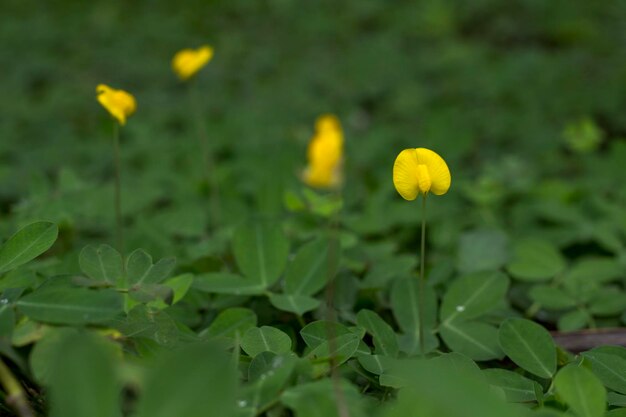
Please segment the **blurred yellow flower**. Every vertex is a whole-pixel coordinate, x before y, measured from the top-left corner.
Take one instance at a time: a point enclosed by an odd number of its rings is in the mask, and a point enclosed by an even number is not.
[[[339,120],[335,115],[325,114],[317,118],[315,125],[315,133],[310,142],[307,151],[308,165],[304,172],[303,177],[304,182],[308,185],[315,188],[331,188],[337,186],[341,183],[341,167],[343,152],[343,134]]]
[[[98,102],[123,126],[126,122],[126,119],[136,111],[136,102],[134,97],[129,93],[123,90],[117,90],[103,84],[99,84],[96,89]]]
[[[415,200],[417,196],[421,194],[425,195],[430,192],[436,195],[441,195],[446,193],[450,187],[451,181],[451,177],[449,169],[445,161],[436,153],[431,150],[424,148],[417,148],[413,149],[405,149],[396,158],[393,169],[393,182],[396,189],[403,198],[410,201]]]
[[[172,60],[172,68],[181,80],[186,80],[192,77],[212,59],[214,52],[212,46],[205,45],[197,49],[184,49],[175,54]]]

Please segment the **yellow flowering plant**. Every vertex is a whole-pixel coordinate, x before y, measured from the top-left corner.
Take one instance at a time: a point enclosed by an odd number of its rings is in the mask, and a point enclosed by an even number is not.
[[[107,110],[117,123],[114,123],[113,138],[115,173],[115,190],[114,203],[115,207],[118,248],[123,254],[123,227],[121,203],[121,167],[118,122],[121,127],[126,124],[127,118],[135,112],[137,107],[135,97],[126,91],[112,88],[104,84],[99,84],[96,88],[97,98],[98,102]]]
[[[341,184],[341,169],[343,153],[343,133],[339,119],[335,116],[330,114],[326,114],[319,117],[315,124],[315,132],[309,144],[307,151],[307,155],[308,165],[303,174],[303,181],[309,186],[322,189],[335,188]]]
[[[114,89],[104,84],[99,84],[96,88],[97,98],[98,102],[118,121],[120,125],[124,126],[128,117],[132,115],[136,110],[136,101],[133,95],[123,90]]]
[[[451,175],[445,160],[434,151],[424,148],[413,148],[403,150],[396,158],[393,168],[393,183],[397,191],[405,200],[414,201],[420,194],[422,198],[422,214],[421,237],[420,267],[419,286],[419,337],[420,349],[423,355],[425,354],[424,335],[424,316],[423,312],[424,306],[424,277],[426,222],[425,223],[426,198],[429,193],[436,195],[443,195],[449,190],[451,183]]]
[[[215,175],[215,166],[212,145],[209,141],[209,135],[205,122],[206,118],[202,113],[201,104],[203,100],[198,94],[197,89],[193,82],[185,82],[186,86],[190,108],[189,114],[193,116],[193,120],[197,133],[198,144],[200,148],[198,153],[202,160],[204,175],[204,182],[208,188],[210,209],[211,213],[211,222],[214,227],[219,223],[220,214],[219,189],[219,184]],[[212,60],[214,53],[213,47],[208,45],[204,45],[196,49],[187,48],[181,50],[174,55],[171,62],[172,69],[181,81],[189,81],[207,64]]]
[[[213,48],[207,44],[196,49],[192,49],[188,48],[181,50],[175,54],[172,60],[172,68],[181,81],[185,81],[189,79],[204,67],[213,58],[214,52]]]

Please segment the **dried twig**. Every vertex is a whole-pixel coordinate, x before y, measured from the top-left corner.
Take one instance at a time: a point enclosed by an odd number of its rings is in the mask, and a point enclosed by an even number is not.
[[[551,334],[557,344],[563,348],[574,353],[578,353],[584,351],[600,346],[607,345],[617,345],[626,347],[626,328],[604,328],[600,329],[589,329],[572,332],[563,332],[553,331]]]

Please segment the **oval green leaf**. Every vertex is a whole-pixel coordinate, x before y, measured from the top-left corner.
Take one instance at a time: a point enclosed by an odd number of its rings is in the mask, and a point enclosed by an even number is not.
[[[247,330],[241,342],[241,347],[249,356],[254,357],[262,352],[270,352],[278,354],[290,352],[292,343],[291,338],[284,332],[274,327],[268,326],[259,327],[254,327]]]
[[[551,378],[554,374],[556,370],[557,360],[555,343],[547,330],[540,325],[530,320],[516,318],[512,318],[503,322],[498,333],[498,339],[501,347],[508,357],[519,366],[525,370],[537,376],[544,378]]]
[[[117,292],[113,290],[91,290],[83,288],[63,287],[52,286],[43,288],[25,296],[17,302],[17,306],[22,313],[36,321],[59,324],[77,324],[100,323],[111,319],[123,311],[123,297]]]
[[[56,225],[50,222],[37,222],[26,226],[21,229],[5,242],[0,248],[0,273],[13,269],[35,258],[45,252],[53,245],[57,238],[58,234],[58,229]]]
[[[566,263],[563,257],[556,247],[552,243],[539,239],[531,238],[529,239],[521,240],[515,244],[513,259],[508,263],[507,268],[510,273],[517,279],[525,281],[540,281],[549,280],[565,269]]]
[[[601,417],[605,414],[607,395],[606,390],[600,381],[592,372],[585,368],[574,364],[570,364],[559,371],[554,380],[554,386],[559,397],[580,417]]]
[[[496,307],[505,297],[509,284],[509,280],[507,276],[500,272],[482,272],[469,275],[460,278],[454,281],[449,287],[443,298],[440,312],[441,320],[446,322],[450,322],[454,320],[467,320],[479,317]]]
[[[240,270],[245,276],[264,288],[268,287],[278,280],[285,267],[289,252],[289,243],[282,230],[280,224],[266,221],[256,221],[243,223],[235,232],[232,243],[235,259]]]

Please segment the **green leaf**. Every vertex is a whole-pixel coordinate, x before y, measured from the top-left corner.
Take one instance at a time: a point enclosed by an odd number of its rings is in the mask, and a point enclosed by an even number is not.
[[[417,263],[417,258],[412,255],[396,255],[385,259],[376,261],[368,271],[365,277],[360,283],[361,288],[366,289],[371,289],[386,288],[389,283],[393,278],[406,276],[412,274],[415,270]]]
[[[615,409],[608,411],[605,415],[605,417],[626,417],[626,408],[618,408],[620,409]]]
[[[607,395],[606,390],[602,384],[592,372],[581,366],[570,364],[559,371],[554,379],[554,385],[558,396],[564,400],[571,410],[581,417],[603,417],[606,409],[606,401]]]
[[[90,278],[97,281],[102,281],[115,286],[123,277],[123,263],[122,256],[115,249],[108,245],[101,245],[97,247],[93,245],[88,245],[81,250],[79,257],[79,264],[82,272]]]
[[[297,295],[310,296],[321,290],[324,286],[335,274],[337,269],[339,256],[339,247],[337,242],[333,242],[326,239],[318,239],[307,244],[300,248],[294,259],[287,267],[285,275],[285,293],[292,295]]]
[[[601,284],[620,279],[623,276],[622,267],[617,259],[606,257],[591,257],[584,258],[576,262],[567,272],[564,279],[566,281],[579,282],[588,281],[592,281],[596,283]]]
[[[123,312],[123,297],[114,290],[92,290],[81,288],[51,286],[39,289],[21,298],[17,303],[19,310],[25,315],[37,321],[59,324],[73,324],[73,325],[104,322]]]
[[[294,357],[283,355],[276,355],[270,352],[263,352],[252,359],[249,368],[249,383],[243,389],[242,400],[238,401],[238,405],[245,410],[252,410],[255,415],[262,414],[258,411],[267,407],[272,403],[285,387],[289,380],[295,367],[296,361]]]
[[[440,331],[443,339],[446,344],[452,351],[460,353],[476,361],[482,361],[502,358],[504,354],[497,342],[497,330],[494,326],[480,322],[469,321],[467,322],[447,321],[442,323]]]
[[[407,277],[394,280],[390,296],[391,307],[395,319],[403,333],[399,337],[399,344],[402,351],[411,355],[420,353],[419,330],[419,287],[417,277]],[[438,344],[438,340],[432,331],[435,327],[437,315],[437,301],[435,293],[432,287],[425,287],[424,305],[425,325],[425,351],[429,352],[437,348]]]
[[[610,406],[622,407],[626,407],[626,395],[619,394],[614,392],[608,392],[607,395],[607,401]],[[626,408],[624,408],[623,411],[626,412]]]
[[[552,338],[547,330],[540,325],[530,320],[515,318],[511,318],[502,323],[499,331],[498,338],[500,345],[508,357],[519,366],[525,370],[537,376],[544,378],[550,378],[555,374],[557,362],[556,353],[556,347]]]
[[[129,286],[139,286],[147,284],[158,284],[167,278],[174,268],[176,263],[175,258],[166,258],[162,259],[155,264],[153,264],[151,256],[142,249],[138,249],[133,251],[127,260],[126,269]]]
[[[323,343],[327,342],[331,337],[336,338],[343,335],[353,333],[358,335],[360,340],[365,333],[365,329],[359,327],[349,328],[339,323],[322,320],[319,320],[308,324],[300,330],[300,335],[308,347],[314,349]],[[356,353],[361,354],[370,354],[370,351],[366,344],[361,340]]]
[[[529,292],[529,296],[534,302],[539,303],[542,307],[547,309],[558,310],[570,308],[576,306],[577,302],[575,299],[562,290],[548,285],[541,284],[533,286]]]
[[[171,305],[175,304],[182,300],[185,296],[193,283],[194,278],[193,274],[189,273],[185,273],[172,278],[166,280],[163,284],[163,286],[170,288],[173,293],[173,298],[171,301]],[[149,304],[150,306],[163,309],[169,306],[165,303],[160,301],[156,301]]]
[[[367,371],[376,375],[381,375],[388,371],[395,364],[395,360],[396,359],[381,355],[359,355],[357,359],[360,365]]]
[[[136,417],[170,417],[175,416],[208,417],[218,416],[225,417],[236,417],[236,372],[231,360],[223,351],[212,344],[192,344],[172,352],[167,352],[157,358],[157,362],[149,370],[137,404],[137,410]]]
[[[23,264],[35,258],[45,252],[53,245],[57,238],[58,234],[58,229],[55,224],[48,222],[37,222],[26,226],[21,229],[6,241],[0,248],[0,273],[14,269]]]
[[[583,356],[591,363],[593,371],[606,387],[623,394],[626,394],[626,359],[619,356],[592,350],[593,351],[584,352]]]
[[[380,354],[391,357],[398,357],[399,349],[397,336],[389,324],[384,321],[380,316],[371,310],[363,309],[358,312],[356,319],[358,325],[362,327],[373,336],[373,341],[376,354]]]
[[[626,310],[626,293],[616,288],[606,287],[604,288],[600,288],[594,295],[589,302],[589,312],[595,316],[609,316],[618,315]]]
[[[352,357],[357,351],[362,338],[354,333],[349,333],[338,336],[331,341],[327,340],[323,342],[309,352],[308,357],[326,358],[330,357],[334,357],[337,365],[346,361]]]
[[[391,308],[394,316],[400,328],[404,333],[411,334],[419,334],[419,289],[418,280],[413,277],[396,279],[392,287],[390,297]],[[430,287],[425,287],[424,296],[424,326],[427,331],[435,327],[437,312],[437,300],[434,290]]]
[[[585,327],[589,321],[590,317],[586,310],[574,310],[560,316],[557,322],[557,328],[561,331],[573,331],[581,329]]]
[[[405,360],[398,362],[394,369],[390,370],[388,374],[394,376],[394,385],[403,387],[397,394],[397,400],[390,404],[382,417],[403,417],[414,416],[435,417],[519,417],[529,415],[522,407],[512,406],[504,402],[487,383],[475,367],[456,367],[448,361],[428,360]],[[388,378],[381,377],[381,384],[384,379],[390,382]]]
[[[115,322],[115,326],[126,338],[132,338],[136,341],[140,339],[148,339],[153,341],[160,345],[167,346],[175,346],[179,340],[179,334],[176,322],[163,310],[154,310],[150,309],[145,305],[138,305],[130,310],[126,318]]]
[[[241,342],[241,347],[249,356],[253,357],[259,354],[259,353],[268,351],[278,354],[290,352],[292,343],[291,338],[284,332],[274,327],[266,326],[259,327],[261,328],[255,327],[251,328],[246,331]]]
[[[512,402],[527,402],[536,400],[536,390],[538,386],[537,382],[529,379],[515,372],[503,369],[494,368],[482,370],[490,385],[500,388],[504,391],[507,401]]]
[[[243,295],[258,295],[264,293],[265,287],[252,279],[246,278],[239,275],[219,272],[220,273],[209,273],[196,276],[193,284],[193,288],[205,292],[222,294]]]
[[[281,402],[286,406],[291,409],[296,417],[340,417],[337,405],[337,392],[339,389],[344,402],[347,409],[348,415],[357,417],[367,415],[364,404],[357,389],[351,384],[343,379],[339,380],[338,386],[333,383],[329,377],[318,381],[302,383],[286,390],[281,397]]]
[[[50,376],[57,358],[60,357],[61,349],[68,337],[79,333],[78,329],[70,327],[49,329],[43,337],[34,345],[29,358],[30,367],[36,380],[43,385],[49,385],[50,381]]]
[[[156,284],[146,284],[134,287],[129,290],[128,294],[132,300],[142,303],[147,303],[155,301],[160,301],[167,305],[171,305],[173,300],[174,294],[173,290],[168,286]]]
[[[289,252],[289,243],[279,224],[266,221],[257,221],[253,222],[247,222],[238,227],[233,236],[233,250],[235,258],[241,272],[247,277],[263,288],[267,288],[278,280],[285,267]]]
[[[59,344],[58,351],[63,353],[54,355],[49,377],[50,402],[51,406],[50,417],[82,417],[86,416],[101,417],[114,417],[122,415],[120,402],[122,385],[117,375],[115,358],[110,347],[107,346],[105,341],[90,334],[66,334]]]
[[[556,247],[549,242],[539,239],[530,238],[518,241],[514,247],[514,256],[507,266],[508,271],[517,279],[525,281],[542,281],[551,279],[565,269],[566,263],[563,257]]]
[[[509,285],[509,279],[502,272],[481,272],[462,277],[452,282],[443,298],[440,312],[441,320],[446,322],[450,322],[454,320],[466,320],[480,317],[494,308],[504,299]]]
[[[257,322],[257,315],[251,310],[246,308],[234,307],[221,311],[204,333],[207,336],[213,338],[235,338],[241,340],[246,331],[256,326]]]
[[[320,305],[320,301],[314,298],[308,296],[285,294],[271,294],[269,297],[271,304],[279,310],[290,312],[301,316],[302,315],[307,312],[315,309]]]
[[[457,262],[458,270],[464,273],[469,273],[481,271],[492,271],[501,268],[510,258],[509,240],[507,236],[504,232],[497,230],[474,230],[461,235],[459,242],[458,257]]]

